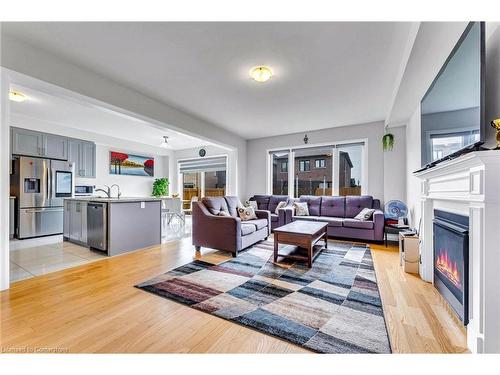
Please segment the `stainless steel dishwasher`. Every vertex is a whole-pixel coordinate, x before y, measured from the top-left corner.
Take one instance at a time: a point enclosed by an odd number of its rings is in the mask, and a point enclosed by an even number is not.
[[[108,252],[108,236],[107,207],[107,203],[89,202],[87,206],[87,241],[90,248]]]

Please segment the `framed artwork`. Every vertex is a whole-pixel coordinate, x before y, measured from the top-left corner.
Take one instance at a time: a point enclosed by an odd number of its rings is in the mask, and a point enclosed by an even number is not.
[[[154,158],[152,157],[143,156],[128,154],[120,152],[110,151],[110,174],[119,175],[126,175],[139,176],[154,177]]]

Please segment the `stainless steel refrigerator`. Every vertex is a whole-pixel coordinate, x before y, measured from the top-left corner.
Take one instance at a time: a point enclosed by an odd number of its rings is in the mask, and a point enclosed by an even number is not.
[[[18,219],[17,237],[21,239],[48,235],[59,234],[63,232],[63,212],[64,198],[73,196],[74,190],[74,164],[66,161],[20,156],[14,160],[14,169],[11,178],[11,194],[15,195],[18,199],[17,209]]]

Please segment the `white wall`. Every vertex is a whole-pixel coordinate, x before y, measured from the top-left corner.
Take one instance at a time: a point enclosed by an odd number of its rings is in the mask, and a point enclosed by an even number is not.
[[[421,154],[420,105],[410,119],[406,128],[406,163],[407,185],[407,195],[406,200],[409,211],[409,219],[411,227],[417,227],[420,219],[420,205],[421,181],[413,176],[413,172],[421,168]]]
[[[203,147],[206,151],[206,157],[214,156],[227,155],[228,159],[228,167],[227,172],[228,184],[226,188],[226,195],[237,195],[243,200],[243,196],[239,193],[241,190],[238,185],[239,181],[239,172],[238,153],[234,150],[230,150],[226,148],[211,145]],[[172,193],[181,193],[179,186],[180,182],[178,179],[178,161],[184,159],[189,159],[200,158],[199,153],[200,148],[191,148],[193,149],[178,150],[174,151],[172,157],[173,163],[171,163],[171,175],[172,181],[171,188]]]
[[[1,35],[2,41],[2,66],[9,69],[44,81],[94,100],[100,105],[104,103],[114,107],[122,112],[127,113],[158,125],[219,144],[231,147],[237,152],[238,174],[238,192],[240,196],[244,195],[246,171],[246,142],[243,138],[216,125],[172,107],[167,104],[149,97],[131,88],[126,87],[115,82],[88,69],[69,62],[62,57],[50,53],[5,35]]]
[[[311,132],[307,132],[309,140],[309,145],[339,142],[351,140],[367,139],[368,161],[368,187],[367,194],[372,195],[379,199],[384,200],[384,158],[381,141],[384,131],[382,122],[375,122],[366,124],[330,128]],[[304,133],[296,133],[250,140],[247,143],[247,185],[246,192],[248,196],[256,194],[266,194],[267,174],[266,166],[267,160],[268,150],[283,147],[298,146],[303,145],[303,141]],[[404,157],[404,150],[399,151],[395,149],[393,154],[400,152],[402,157]],[[401,147],[404,149],[404,144],[401,142]],[[404,183],[401,188],[404,190]]]
[[[165,177],[169,177],[169,156],[153,155],[146,146],[141,150],[136,149],[132,150],[113,147],[97,144],[96,147],[96,178],[75,178],[75,184],[95,185],[98,188],[104,188],[104,184],[110,186],[114,184],[119,184],[120,188],[123,197],[131,197],[150,196],[152,191],[152,185],[155,178]],[[115,151],[127,153],[134,153],[143,156],[153,156],[155,165],[154,170],[154,177],[118,175],[109,174],[109,169],[110,151]],[[118,191],[114,187],[112,191],[113,197]],[[102,191],[97,193],[97,195],[103,195]]]
[[[407,143],[405,126],[390,127],[387,131],[394,135],[394,146],[392,151],[383,152],[384,168],[383,180],[384,182],[383,189],[384,193],[382,201],[387,202],[390,200],[399,200],[406,202],[407,198],[406,185],[407,177],[406,172],[407,168],[406,161],[406,151]],[[380,140],[379,147],[382,147]]]
[[[50,133],[65,136],[96,142],[96,178],[75,178],[75,184],[83,184],[94,185],[98,188],[102,188],[106,185],[118,184],[121,190],[122,196],[150,196],[152,189],[153,177],[113,175],[109,174],[109,151],[114,151],[154,157],[155,163],[155,178],[162,177],[169,177],[169,158],[173,155],[172,151],[150,146],[135,142],[101,135],[71,128],[63,125],[23,116],[12,114],[10,122],[12,126]],[[116,188],[113,189],[113,194],[116,194]],[[146,128],[141,131],[147,131]]]

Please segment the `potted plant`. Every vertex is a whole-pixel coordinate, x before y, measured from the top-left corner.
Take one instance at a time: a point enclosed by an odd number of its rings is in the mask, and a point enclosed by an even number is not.
[[[394,135],[390,133],[387,133],[383,136],[382,141],[383,151],[392,151],[394,144]]]
[[[169,179],[167,178],[156,178],[153,184],[153,188],[152,195],[156,197],[168,196],[169,192],[168,190],[169,186]]]

